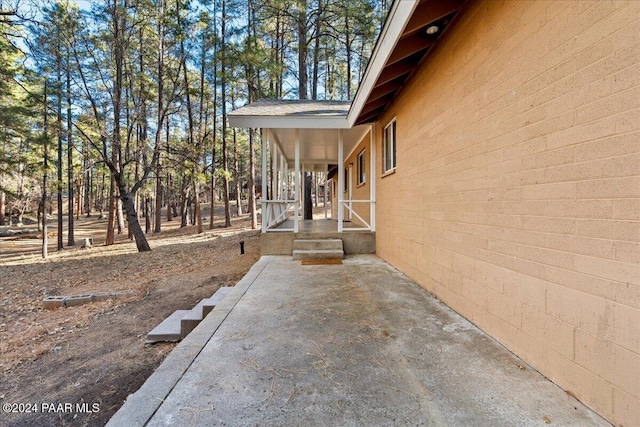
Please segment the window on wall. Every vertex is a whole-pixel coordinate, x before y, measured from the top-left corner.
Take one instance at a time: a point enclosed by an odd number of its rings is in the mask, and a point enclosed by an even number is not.
[[[357,163],[357,167],[358,185],[364,184],[366,180],[365,159],[365,150],[362,150],[358,155]]]
[[[344,192],[348,192],[349,174],[349,168],[345,168],[344,177]]]
[[[391,123],[386,126],[384,130],[383,155],[383,162],[384,172],[390,172],[396,168],[396,120],[394,119]]]

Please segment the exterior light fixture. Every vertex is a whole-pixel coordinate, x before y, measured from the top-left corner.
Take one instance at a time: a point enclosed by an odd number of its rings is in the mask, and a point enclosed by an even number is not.
[[[426,33],[430,35],[432,35],[438,32],[439,31],[439,27],[436,25],[431,25],[426,29]]]

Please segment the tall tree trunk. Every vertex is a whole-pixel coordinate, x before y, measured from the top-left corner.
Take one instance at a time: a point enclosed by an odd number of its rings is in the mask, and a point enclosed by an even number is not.
[[[214,229],[215,225],[214,219],[215,207],[215,198],[216,194],[215,187],[216,180],[215,179],[215,164],[216,160],[215,157],[216,153],[215,146],[215,132],[216,128],[215,123],[215,110],[214,113],[214,126],[212,156],[211,170],[210,183],[210,218],[209,229]]]
[[[82,150],[83,154],[84,174],[84,212],[88,218],[91,216],[92,206],[92,201],[93,173],[93,169],[88,158],[88,150],[87,143],[83,141]]]
[[[346,63],[347,71],[346,82],[347,100],[351,100],[352,71],[351,70],[352,65],[351,62],[351,40],[349,15],[348,11],[349,11],[348,7],[344,9],[346,10],[345,19],[345,39]]]
[[[0,226],[1,226],[5,224],[6,212],[6,194],[4,191],[0,190]]]
[[[127,188],[126,185],[123,174],[119,173],[118,176],[118,186],[120,193],[120,199],[127,213],[127,219],[133,233],[138,252],[142,252],[151,251],[151,249],[140,225],[137,214],[135,210],[134,202],[133,198]]]
[[[307,43],[306,21],[307,15],[307,0],[298,0],[299,6],[298,15],[296,20],[298,36],[298,65],[299,87],[299,99],[308,99],[307,53],[308,48]]]
[[[318,100],[318,88],[319,66],[320,37],[321,31],[321,23],[323,18],[322,9],[323,11],[322,0],[318,0],[317,9],[318,7],[318,15],[316,16],[315,27],[315,36],[314,43],[313,56],[313,60],[312,91],[312,100]]]
[[[173,221],[173,211],[175,203],[174,201],[171,175],[168,173],[166,178],[167,182],[166,198],[167,204],[167,222]]]
[[[122,143],[121,126],[120,122],[121,118],[123,79],[124,45],[123,47],[122,32],[125,28],[120,21],[120,8],[116,3],[120,0],[114,0],[113,18],[114,32],[114,48],[115,74],[113,102],[113,136],[112,161],[115,169],[114,174],[114,180],[118,190],[120,198],[116,200],[116,214],[118,230],[118,234],[122,234],[124,227],[124,222],[122,208],[122,198],[129,195],[128,191],[124,186],[124,175],[121,167],[122,161]]]
[[[115,173],[111,172],[110,179],[109,202],[108,210],[107,233],[105,241],[105,245],[109,246],[115,243],[115,231],[116,219],[117,197],[117,188],[114,174]]]
[[[249,167],[248,190],[248,211],[250,215],[252,229],[257,229],[257,218],[255,194],[255,180],[254,129],[248,129],[249,135]],[[249,102],[254,102],[257,93],[260,79],[255,74],[255,66],[250,62],[246,67],[247,92]],[[248,0],[248,30],[251,37],[248,37],[248,49],[257,50],[257,37],[255,21],[255,8],[252,0]]]
[[[181,200],[180,205],[181,223],[180,227],[186,227],[188,224],[187,206],[188,194],[188,187],[187,182],[185,177],[183,177],[181,188]]]
[[[199,186],[200,158],[204,156],[204,141],[206,129],[205,100],[205,77],[207,49],[207,31],[203,30],[202,34],[200,64],[199,108],[198,127],[198,132],[196,144],[196,150],[194,162],[195,170],[197,176],[194,177],[195,217],[196,217],[197,233],[199,234],[203,233],[203,223],[199,199]],[[186,66],[185,68],[185,83],[187,80]]]
[[[48,194],[47,190],[48,188],[48,183],[47,179],[48,175],[48,131],[47,86],[46,80],[45,79],[44,90],[44,119],[43,128],[44,132],[43,151],[43,176],[42,199],[41,203],[42,209],[42,249],[41,253],[43,259],[48,257],[48,238],[47,213],[46,206]]]
[[[61,48],[59,40],[56,55],[57,79],[57,85],[56,89],[57,95],[57,125],[58,139],[57,172],[57,216],[57,224],[58,228],[57,233],[57,249],[58,251],[62,250],[64,245],[63,240],[63,201],[62,197],[63,183],[63,166],[62,119],[62,76],[61,72],[62,64],[62,60],[60,50]]]
[[[193,181],[193,189],[194,193],[193,197],[194,201],[194,211],[195,223],[197,227],[197,233],[199,234],[203,233],[203,224],[201,212],[200,208],[199,195],[199,186],[198,182],[195,178]]]
[[[215,225],[214,219],[215,217],[215,198],[216,194],[215,187],[216,155],[216,148],[217,120],[216,121],[217,111],[217,78],[214,76],[213,88],[213,122],[212,145],[211,171],[210,182],[210,216],[209,229],[214,229]],[[213,74],[217,77],[217,65],[218,49],[215,47],[213,59]],[[214,26],[214,33],[216,31]]]
[[[154,232],[157,233],[161,232],[161,217],[162,199],[161,195],[162,191],[162,161],[161,157],[162,149],[162,137],[163,121],[165,116],[164,105],[164,28],[163,22],[165,9],[164,0],[160,0],[160,17],[158,27],[158,62],[157,66],[158,78],[157,117],[156,140],[156,148],[158,155],[156,167],[155,200],[156,207],[155,212],[155,219]],[[168,145],[169,134],[168,121],[166,135]],[[141,60],[141,70],[143,69]]]
[[[126,22],[127,5],[125,0],[123,7],[115,3],[119,0],[114,0],[113,15],[113,41],[115,69],[113,92],[113,134],[112,161],[110,167],[116,181],[120,196],[120,201],[127,214],[127,221],[132,232],[139,252],[151,250],[143,231],[140,225],[132,195],[127,187],[123,169],[121,132],[120,123],[123,82],[123,68],[126,38],[124,32],[127,27]],[[122,208],[118,208],[119,218],[122,214]]]
[[[150,205],[151,203],[148,196],[147,195],[144,199],[144,205],[145,227],[145,233],[149,234],[148,233],[151,231],[151,222]]]
[[[120,197],[116,199],[116,208],[117,230],[117,234],[122,234],[124,231],[125,227],[129,228],[127,224],[125,224],[125,219],[124,215],[122,198]]]
[[[199,203],[199,190],[198,182],[200,153],[199,150],[200,142],[195,139],[195,126],[193,114],[193,107],[189,90],[190,86],[190,82],[188,77],[187,60],[187,54],[184,45],[184,37],[180,39],[180,49],[183,73],[183,80],[185,89],[185,96],[187,113],[188,135],[188,144],[195,149],[191,159],[193,166],[191,173],[191,178],[193,182],[194,214],[195,218],[191,222],[197,225],[197,232],[202,234],[202,218],[200,214]],[[179,0],[176,3],[176,11],[178,26],[182,27],[181,22],[179,4]],[[202,104],[200,107],[202,113]]]
[[[304,177],[304,220],[313,220],[313,208],[311,199],[312,187],[312,180],[310,172],[305,172]]]
[[[171,173],[167,173],[166,182],[166,193],[167,215],[167,222],[172,221],[175,214],[175,191],[173,187],[173,181]],[[166,145],[168,150],[169,145],[170,129],[169,122],[169,118],[167,118],[166,123]]]
[[[74,146],[73,142],[72,121],[71,111],[72,111],[71,91],[70,87],[71,83],[70,68],[70,53],[67,49],[66,62],[66,90],[67,112],[67,164],[68,186],[68,231],[67,246],[75,246],[74,229],[74,185],[73,154]]]
[[[231,218],[229,198],[229,184],[228,169],[226,120],[227,122],[226,97],[226,70],[227,54],[225,53],[226,49],[226,22],[227,18],[226,11],[226,0],[222,0],[221,46],[223,47],[219,50],[222,52],[221,71],[221,90],[222,124],[222,167],[224,172],[223,177],[223,191],[225,215],[225,227],[231,227]]]
[[[136,136],[136,143],[137,147],[135,156],[136,158],[134,172],[134,178],[135,182],[139,182],[140,178],[140,163],[142,159],[141,150],[141,138],[140,134],[141,132],[140,125],[137,125]],[[141,213],[140,201],[140,197],[139,192],[136,192],[134,198],[134,205],[136,212]],[[128,237],[131,241],[133,239],[133,235],[132,231],[130,227],[128,227]]]
[[[82,180],[80,176],[76,181],[76,219],[79,220],[80,215],[82,211]]]

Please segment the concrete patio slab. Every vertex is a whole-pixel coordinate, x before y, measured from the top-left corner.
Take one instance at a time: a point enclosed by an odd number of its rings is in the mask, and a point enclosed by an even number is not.
[[[224,426],[269,425],[287,426],[300,425],[376,426],[381,425],[472,426],[556,425],[569,426],[596,426],[609,424],[396,270],[373,255],[359,255],[346,258],[342,265],[303,266],[287,256],[264,256],[229,294],[168,357],[138,392],[131,396],[108,425],[115,426],[219,425]]]

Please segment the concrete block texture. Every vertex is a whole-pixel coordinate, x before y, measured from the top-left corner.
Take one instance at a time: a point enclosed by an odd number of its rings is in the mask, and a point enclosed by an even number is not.
[[[598,2],[479,1],[471,4],[449,35],[418,71],[375,126],[374,142],[381,153],[384,127],[395,118],[397,133],[397,167],[394,174],[384,176],[381,163],[376,165],[376,253],[436,295],[616,425],[638,425],[640,398],[637,390],[640,352],[640,84],[640,1]]]
[[[64,301],[65,297],[61,296],[48,296],[43,299],[43,308],[46,309],[54,309],[64,307]]]

